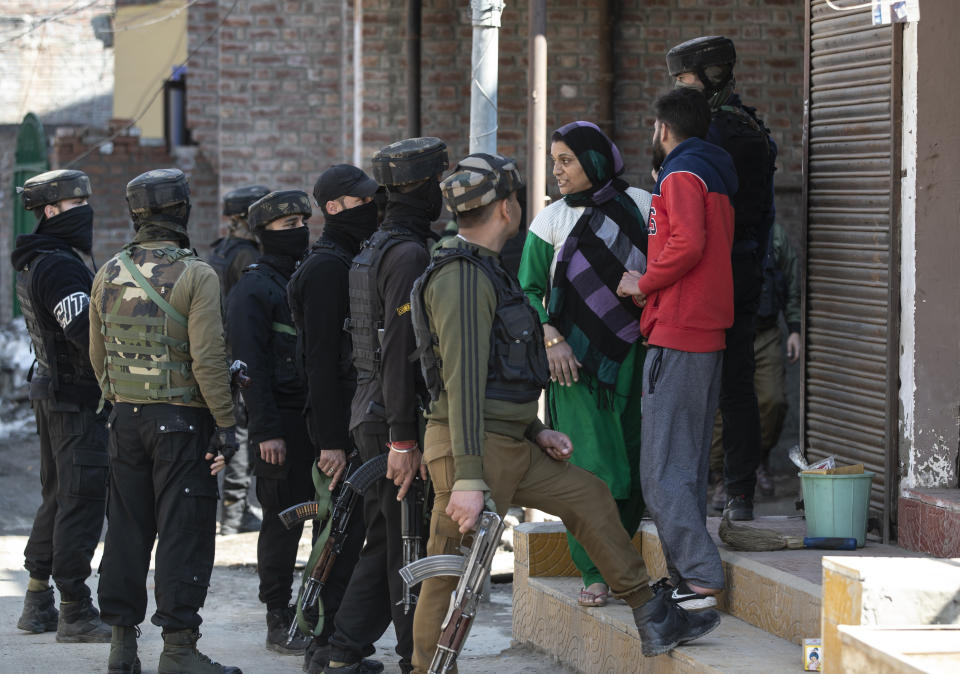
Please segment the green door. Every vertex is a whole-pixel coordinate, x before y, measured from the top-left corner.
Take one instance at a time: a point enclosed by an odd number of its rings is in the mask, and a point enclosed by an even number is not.
[[[21,200],[15,189],[22,186],[26,180],[49,169],[46,137],[41,123],[35,113],[28,113],[24,118],[17,136],[13,184],[12,188],[13,230],[14,243],[18,235],[32,232],[35,226],[35,218],[32,213],[23,208]],[[19,304],[14,287],[13,312],[15,317],[21,315]]]

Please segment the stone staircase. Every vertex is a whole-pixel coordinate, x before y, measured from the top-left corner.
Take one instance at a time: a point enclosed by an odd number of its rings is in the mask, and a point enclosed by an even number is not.
[[[726,614],[720,627],[710,635],[658,658],[643,658],[631,613],[625,603],[613,600],[604,608],[582,608],[575,601],[581,584],[567,552],[564,526],[558,522],[526,523],[515,529],[514,614],[513,639],[546,652],[565,664],[585,674],[625,674],[681,672],[777,673],[803,670],[802,640],[824,636],[824,672],[879,671],[853,666],[855,662],[875,667],[878,659],[852,654],[872,651],[865,645],[876,642],[869,634],[840,632],[836,626],[877,624],[877,603],[863,602],[858,597],[875,597],[881,584],[891,585],[894,573],[904,576],[913,563],[929,563],[928,572],[960,573],[958,561],[924,559],[920,554],[871,542],[858,551],[789,550],[758,553],[736,552],[721,544],[717,536],[718,518],[709,518],[708,527],[718,543],[727,578],[727,589],[718,597],[718,608]],[[665,574],[665,566],[654,524],[645,520],[633,541],[645,558],[652,580]],[[804,535],[805,522],[797,517],[762,517],[752,524],[791,535]],[[946,581],[939,594],[926,583],[929,608],[949,606],[960,585]],[[925,637],[927,644],[959,634],[945,630]],[[837,601],[822,601],[824,580],[834,588],[828,595]],[[922,611],[904,612],[912,620],[930,620]],[[949,647],[932,648],[937,657],[949,659]],[[865,558],[880,560],[859,573]],[[849,642],[850,657],[842,661],[841,652]],[[831,564],[841,570],[837,576],[828,573]],[[882,662],[899,662],[895,652]],[[891,605],[884,607],[889,614],[897,609]]]

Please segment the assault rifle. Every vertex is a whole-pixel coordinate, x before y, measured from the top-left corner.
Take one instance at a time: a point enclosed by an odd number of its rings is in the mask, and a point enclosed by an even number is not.
[[[413,585],[432,577],[444,575],[461,577],[456,589],[452,596],[447,614],[443,621],[437,647],[428,670],[428,674],[446,674],[452,670],[469,634],[482,594],[483,584],[488,574],[495,553],[499,545],[504,527],[503,521],[495,512],[483,511],[478,521],[473,542],[466,557],[458,555],[439,555],[429,556],[401,568],[400,573],[406,585]]]
[[[403,550],[403,563],[405,568],[420,559],[422,555],[423,525],[423,508],[425,500],[425,486],[421,478],[417,475],[403,500],[401,507],[401,531]],[[404,582],[404,592],[402,600],[398,603],[403,605],[404,615],[409,614],[410,609],[416,603],[417,598],[411,591],[411,584]]]
[[[300,609],[305,612],[316,604],[321,590],[325,585],[335,562],[342,549],[350,519],[357,502],[371,485],[385,476],[387,465],[387,454],[382,454],[362,464],[345,480],[328,518],[321,523],[321,530],[329,523],[329,535],[313,569],[305,580],[299,599]],[[314,501],[298,504],[286,509],[278,515],[285,528],[290,529],[309,519],[318,518],[318,504]],[[295,636],[299,621],[295,620],[291,623],[290,636]]]

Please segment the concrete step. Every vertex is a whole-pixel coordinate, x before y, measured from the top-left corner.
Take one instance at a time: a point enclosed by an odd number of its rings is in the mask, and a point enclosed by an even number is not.
[[[822,615],[822,635],[824,654],[824,672],[846,672],[848,638],[842,632],[850,626],[878,627],[903,629],[923,625],[954,625],[954,629],[944,631],[938,638],[953,638],[954,671],[960,671],[960,598],[960,559],[855,557],[841,558],[830,555],[823,560],[824,596]],[[888,660],[883,654],[877,654],[877,662]],[[858,662],[872,661],[858,656]],[[890,632],[891,639],[896,638],[895,630]],[[869,643],[875,643],[877,638],[871,637]]]
[[[960,671],[960,626],[877,627],[873,626],[841,626],[840,631],[842,646],[841,662],[837,670],[847,674],[919,674],[924,673],[951,674]]]
[[[667,655],[644,659],[631,611],[625,603],[615,600],[601,608],[584,608],[577,605],[576,597],[581,585],[577,577],[527,577],[520,579],[517,574],[514,579],[514,597],[513,634],[516,641],[543,650],[577,671],[592,674],[628,674],[681,672],[686,673],[709,673],[766,674],[800,669],[802,660],[802,648],[765,632],[737,618],[726,616],[717,630],[695,642],[678,648]]]

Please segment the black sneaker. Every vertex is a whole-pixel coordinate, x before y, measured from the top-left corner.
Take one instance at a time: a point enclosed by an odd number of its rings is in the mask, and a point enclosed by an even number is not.
[[[726,506],[723,511],[723,516],[728,517],[732,521],[751,521],[754,519],[753,510],[753,499],[744,495],[739,495],[729,499]]]
[[[633,615],[642,643],[642,653],[646,658],[666,653],[677,646],[704,636],[718,627],[721,620],[720,615],[715,611],[710,610],[697,613],[689,613],[670,601],[666,593],[660,592],[649,601],[641,606],[633,609]]]
[[[712,595],[704,595],[693,591],[685,581],[681,581],[677,587],[673,586],[668,578],[664,577],[652,585],[651,589],[655,595],[665,594],[668,600],[688,611],[698,611],[715,607],[717,603],[716,597]]]

